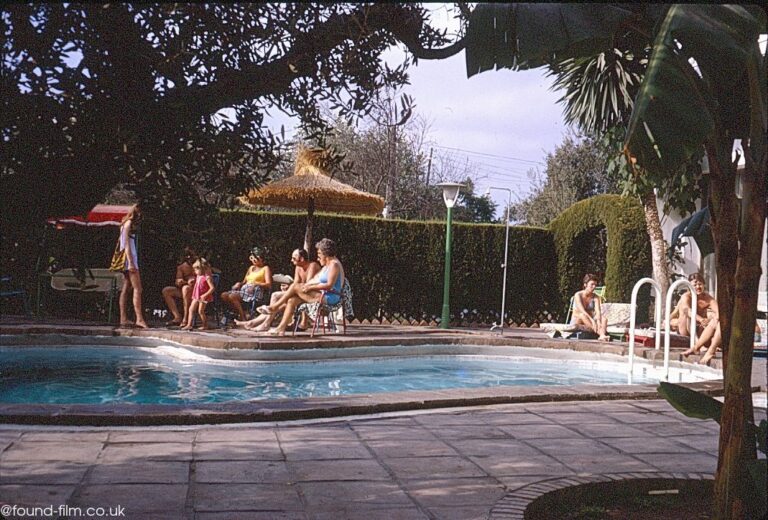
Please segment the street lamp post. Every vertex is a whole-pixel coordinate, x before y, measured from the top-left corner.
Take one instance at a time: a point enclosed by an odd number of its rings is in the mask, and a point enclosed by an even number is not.
[[[498,328],[502,336],[505,320],[505,302],[507,278],[508,252],[509,230],[509,213],[512,200],[512,192],[510,188],[489,187],[486,192],[486,196],[490,196],[490,190],[503,190],[508,192],[508,199],[506,211],[505,228],[505,239],[503,269],[503,280],[502,291],[501,314],[499,324],[494,323],[490,330],[492,331]]]
[[[450,282],[451,255],[452,235],[451,231],[452,225],[452,209],[457,201],[460,190],[465,185],[458,183],[444,182],[436,185],[442,188],[444,202],[447,208],[446,242],[445,251],[445,263],[444,280],[443,301],[442,314],[440,328],[445,329],[449,328],[450,312],[449,302]]]

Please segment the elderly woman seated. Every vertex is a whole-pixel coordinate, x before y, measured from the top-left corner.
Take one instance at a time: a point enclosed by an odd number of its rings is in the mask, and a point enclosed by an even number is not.
[[[285,305],[282,318],[278,326],[269,330],[270,334],[283,336],[294,315],[296,308],[303,303],[314,303],[319,302],[324,298],[329,305],[335,305],[341,298],[341,291],[345,276],[343,267],[337,256],[336,243],[332,240],[325,238],[316,243],[318,261],[322,267],[319,273],[305,283],[293,283],[278,301],[266,306],[259,307],[258,311],[263,314],[274,314],[281,306]]]

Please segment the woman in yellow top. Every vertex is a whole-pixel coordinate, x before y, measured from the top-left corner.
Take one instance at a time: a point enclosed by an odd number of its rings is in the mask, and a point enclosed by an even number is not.
[[[222,301],[232,307],[238,314],[240,320],[246,320],[246,314],[242,306],[243,302],[249,303],[255,300],[260,301],[263,299],[264,291],[270,288],[272,284],[272,275],[271,268],[264,262],[265,251],[259,247],[252,247],[249,258],[252,265],[248,268],[242,281],[232,286],[232,290],[221,294]]]

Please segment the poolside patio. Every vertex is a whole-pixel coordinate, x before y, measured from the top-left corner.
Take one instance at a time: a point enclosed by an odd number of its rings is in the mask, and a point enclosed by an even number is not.
[[[276,422],[262,416],[261,421],[241,424],[174,426],[80,426],[0,425],[0,503],[19,506],[52,506],[124,508],[125,518],[191,519],[258,518],[314,519],[335,518],[396,519],[427,518],[442,519],[521,518],[525,505],[545,491],[590,480],[638,477],[711,478],[716,466],[718,426],[713,422],[688,419],[663,401],[636,395],[605,401],[598,393],[586,401],[531,402],[447,408]],[[311,339],[305,334],[299,339],[254,338],[240,332],[184,333],[162,329],[118,331],[122,334],[182,339],[187,343],[218,340],[223,348],[242,347],[268,350],[287,346],[352,346],[359,342],[393,341],[456,340],[491,343],[513,340],[522,345],[626,350],[626,344],[552,340],[536,329],[508,329],[503,339],[484,331],[440,331],[418,327],[352,326],[347,337],[333,336]],[[2,320],[1,334],[68,333],[113,334],[112,328],[59,323],[50,325]],[[756,394],[757,417],[765,417],[765,361],[756,362],[752,383],[761,386],[762,394]]]

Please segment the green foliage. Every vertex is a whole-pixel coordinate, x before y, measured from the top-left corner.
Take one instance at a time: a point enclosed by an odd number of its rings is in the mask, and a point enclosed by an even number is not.
[[[693,155],[700,154],[702,145],[720,130],[729,132],[731,139],[748,135],[751,106],[747,78],[747,66],[760,33],[765,31],[766,18],[765,11],[756,5],[678,5],[672,6],[657,32],[652,55],[644,80],[637,97],[627,133],[627,149],[642,169],[661,178],[677,170]],[[689,62],[695,60],[696,68]]]
[[[528,69],[558,62],[568,58],[593,55],[611,49],[616,33],[625,22],[635,17],[635,11],[648,9],[628,5],[566,4],[553,4],[548,6],[521,4],[479,4],[471,14],[466,35],[466,59],[468,76],[496,68]],[[564,19],[568,23],[559,23]]]
[[[548,228],[553,232],[558,261],[558,274],[564,298],[564,306],[572,294],[581,288],[581,281],[591,261],[578,246],[582,243],[580,239],[584,234],[596,232],[599,228],[606,228],[607,234],[606,269],[604,283],[606,287],[606,297],[608,301],[621,302],[629,302],[634,284],[641,278],[647,276],[651,268],[650,249],[645,231],[645,223],[642,208],[635,199],[607,194],[597,196],[578,202],[551,222]],[[639,301],[639,308],[644,308],[644,301]]]
[[[618,193],[619,189],[615,182],[606,175],[606,164],[610,157],[609,150],[594,138],[567,135],[554,152],[547,154],[545,176],[529,197],[513,205],[510,212],[514,219],[531,225],[544,226],[578,201],[603,193]]]
[[[493,222],[495,217],[496,205],[489,197],[475,195],[475,184],[469,177],[461,181],[465,186],[460,193],[454,210],[453,217],[456,222],[487,223]],[[441,189],[437,188],[440,192],[439,196],[442,201]]]
[[[721,417],[723,405],[721,402],[705,394],[700,393],[682,386],[661,381],[657,389],[658,393],[672,405],[678,411],[689,417],[700,419],[710,419],[715,420],[719,425]]]
[[[395,69],[387,66],[380,56],[399,40],[414,48],[444,44],[445,35],[429,25],[429,13],[416,3],[349,4],[331,3],[150,4],[146,3],[17,3],[3,5],[0,18],[4,39],[0,75],[3,87],[0,120],[4,154],[0,154],[0,197],[5,209],[30,222],[43,220],[48,214],[80,214],[99,202],[117,183],[124,183],[148,205],[172,206],[191,195],[189,204],[198,204],[210,194],[236,195],[261,184],[277,162],[274,152],[283,138],[270,130],[266,116],[271,109],[299,116],[308,134],[322,135],[329,127],[317,108],[322,103],[344,116],[366,113],[381,86],[406,84],[407,59]]]
[[[657,392],[677,410],[688,417],[714,420],[720,424],[724,406],[720,401],[709,396],[676,384],[660,382]],[[745,503],[755,508],[756,518],[763,518],[766,513],[766,506],[768,502],[768,486],[766,486],[766,475],[768,475],[768,460],[764,459],[757,460],[750,459],[745,461],[747,470],[751,478],[752,489],[741,489]],[[768,436],[768,421],[762,420],[759,426],[750,421],[746,426],[746,437],[753,437],[758,449],[764,454],[768,454],[766,450],[766,440]]]

